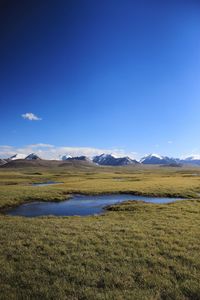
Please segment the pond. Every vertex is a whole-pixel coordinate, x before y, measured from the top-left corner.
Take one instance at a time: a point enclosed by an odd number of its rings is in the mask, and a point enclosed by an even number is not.
[[[14,216],[18,216],[33,217],[53,215],[56,216],[72,216],[76,215],[83,216],[99,214],[103,212],[106,206],[120,203],[121,202],[131,200],[135,200],[148,202],[155,203],[168,203],[176,201],[181,199],[175,198],[162,198],[139,196],[135,196],[131,194],[108,194],[106,195],[75,195],[71,198],[67,200],[59,202],[32,202],[20,205],[20,206],[7,210],[6,214]]]
[[[63,182],[58,182],[50,181],[46,181],[48,182],[37,183],[33,183],[32,186],[42,186],[40,187],[45,186],[54,185],[59,184],[63,184]]]

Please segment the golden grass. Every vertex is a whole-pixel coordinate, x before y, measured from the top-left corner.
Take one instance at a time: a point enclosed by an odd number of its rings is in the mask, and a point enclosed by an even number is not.
[[[57,169],[50,170],[33,168],[32,170],[23,169],[19,170],[0,170],[0,208],[21,203],[26,201],[39,200],[64,200],[68,194],[75,193],[91,193],[89,194],[124,192],[136,194],[175,197],[197,197],[200,190],[200,173],[198,169],[192,169],[158,168],[153,169],[125,168],[98,168],[80,172],[68,169],[63,170]],[[45,187],[34,187],[30,185],[35,182],[44,182],[50,180],[63,182],[63,184]],[[199,176],[193,176],[193,174],[199,174]]]
[[[108,213],[103,215],[86,217],[49,217],[31,218],[0,216],[0,299],[68,299],[72,300],[115,299],[145,300],[174,299],[187,300],[200,299],[200,200],[182,200],[174,203],[161,205],[137,202],[128,202],[110,207]],[[173,196],[178,195],[195,197],[200,190],[200,177],[191,175],[198,173],[198,169],[150,169],[111,168],[82,172],[65,169],[60,174],[58,169],[52,170],[28,170],[8,170],[0,172],[0,205],[3,207],[37,199],[47,200],[62,199],[72,192],[95,193],[124,191],[144,194],[167,195]],[[44,187],[31,187],[32,182],[51,180],[63,181],[64,185]]]

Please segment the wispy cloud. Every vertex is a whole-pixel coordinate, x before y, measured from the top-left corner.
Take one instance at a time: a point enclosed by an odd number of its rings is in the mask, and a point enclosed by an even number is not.
[[[112,154],[118,157],[125,156],[129,156],[133,158],[137,158],[137,153],[133,152],[126,152],[125,150],[121,149],[105,149],[89,147],[69,147],[65,146],[59,147],[52,145],[43,143],[39,143],[37,144],[33,144],[22,147],[4,146],[0,146],[0,157],[2,158],[6,158],[11,156],[17,153],[27,155],[33,152],[40,156],[41,158],[48,159],[58,159],[65,155],[77,156],[84,155],[90,157],[104,153],[108,154]]]
[[[42,143],[37,143],[39,144],[33,144],[29,145],[29,147],[34,148],[53,148],[54,146],[54,145]]]
[[[33,113],[27,113],[20,115],[25,119],[32,121],[36,121],[43,120],[41,118],[37,116]]]
[[[170,140],[169,139],[168,144],[172,144],[174,142]]]

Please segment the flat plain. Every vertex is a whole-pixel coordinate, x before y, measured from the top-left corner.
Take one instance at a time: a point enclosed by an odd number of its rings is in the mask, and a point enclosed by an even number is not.
[[[60,167],[36,167],[0,168],[0,271],[0,299],[138,299],[200,299],[200,202],[199,198],[200,188],[200,168],[186,167],[178,168],[158,167],[99,167],[87,164],[71,164]],[[130,201],[110,207],[103,215],[84,217],[56,217],[52,216],[32,218],[8,216],[4,214],[4,209],[26,202],[38,200],[45,201],[62,201],[75,193],[88,194],[119,193],[128,193],[135,195],[178,197],[187,199],[168,204],[153,204],[136,201]],[[46,182],[53,181],[63,182],[62,184],[42,187],[32,186],[32,183]]]

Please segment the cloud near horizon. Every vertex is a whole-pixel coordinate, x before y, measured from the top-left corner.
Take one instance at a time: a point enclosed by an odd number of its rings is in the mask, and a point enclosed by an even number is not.
[[[38,121],[43,119],[41,118],[40,118],[33,113],[26,113],[21,115],[22,117],[22,118],[32,121]]]
[[[64,155],[78,156],[83,155],[90,157],[104,153],[107,154],[112,154],[118,157],[123,156],[128,156],[132,158],[136,158],[137,154],[138,153],[132,152],[127,152],[122,149],[104,149],[88,147],[69,147],[65,146],[59,147],[53,145],[41,143],[37,143],[39,144],[35,144],[27,145],[23,147],[17,147],[5,145],[0,146],[0,158],[7,158],[18,153],[27,155],[34,152],[35,153],[39,156],[44,159],[59,159]]]
[[[16,154],[22,154],[27,155],[31,153],[35,153],[39,156],[44,159],[48,159],[53,160],[61,159],[63,155],[78,156],[83,155],[87,156],[91,158],[96,155],[104,154],[111,154],[117,157],[129,156],[133,159],[139,160],[146,155],[140,155],[136,152],[128,152],[123,149],[107,149],[88,147],[79,147],[57,146],[49,144],[41,143],[26,145],[22,147],[18,147],[7,145],[0,145],[0,158],[8,158]],[[200,154],[197,152],[192,152],[189,154],[179,155],[179,159],[184,159],[193,156],[197,159],[200,159]]]

